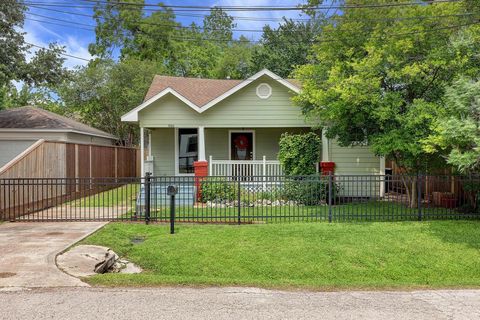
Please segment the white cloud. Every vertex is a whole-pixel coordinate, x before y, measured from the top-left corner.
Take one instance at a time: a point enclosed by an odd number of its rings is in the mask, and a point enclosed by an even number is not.
[[[86,59],[91,59],[92,57],[89,53],[87,48],[89,44],[71,35],[62,36],[63,35],[53,31],[41,24],[33,21],[28,21],[23,28],[25,41],[42,47],[48,47],[49,42],[55,42],[62,46],[65,46],[65,50],[67,54]],[[89,62],[83,60],[77,59],[71,57],[65,56],[64,66],[69,69],[79,66],[85,65]],[[31,58],[33,54],[38,48],[33,47],[27,55],[27,59]],[[46,38],[47,34],[55,39],[51,41],[47,41]]]

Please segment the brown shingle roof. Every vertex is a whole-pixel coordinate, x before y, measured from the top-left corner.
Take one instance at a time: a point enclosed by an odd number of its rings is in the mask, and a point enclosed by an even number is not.
[[[24,106],[26,107],[14,108],[0,111],[0,128],[17,129],[34,129],[55,130],[76,131],[87,134],[115,138],[114,136],[106,132],[94,128],[66,117],[38,108],[30,106]]]
[[[192,78],[191,78],[155,75],[151,85],[145,97],[145,101],[153,97],[167,88],[171,88],[198,106],[202,106],[226,92],[242,82],[242,80],[220,80],[214,79]]]

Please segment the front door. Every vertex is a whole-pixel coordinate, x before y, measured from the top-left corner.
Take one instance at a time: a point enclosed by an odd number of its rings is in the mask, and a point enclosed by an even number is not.
[[[230,156],[231,160],[252,160],[254,155],[253,156],[254,145],[253,132],[230,132]]]

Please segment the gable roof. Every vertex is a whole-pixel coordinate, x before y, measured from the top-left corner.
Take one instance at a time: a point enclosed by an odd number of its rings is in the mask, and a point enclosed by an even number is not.
[[[24,107],[14,108],[0,111],[0,131],[13,131],[30,130],[47,131],[68,132],[72,132],[95,136],[113,139],[116,139],[116,137],[106,132],[94,128],[74,120],[48,111],[43,109],[30,106],[26,106]]]
[[[169,87],[196,105],[200,107],[204,105],[242,82],[242,80],[220,80],[214,79],[192,78],[165,76],[156,75],[153,80],[151,85],[145,97],[144,101],[148,100]]]
[[[138,112],[162,97],[170,93],[199,113],[203,112],[262,76],[267,76],[275,80],[289,89],[297,93],[301,90],[297,81],[287,80],[280,77],[269,70],[265,69],[245,80],[220,80],[212,79],[190,78],[163,76],[155,76],[145,98],[144,102],[140,105],[121,117],[122,121],[138,121]]]

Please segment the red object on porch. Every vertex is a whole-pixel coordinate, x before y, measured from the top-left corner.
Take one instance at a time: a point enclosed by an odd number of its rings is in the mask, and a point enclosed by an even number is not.
[[[321,170],[322,175],[329,175],[330,173],[334,174],[335,162],[320,162]]]
[[[201,183],[204,178],[208,176],[208,162],[206,161],[197,161],[193,163],[194,169],[195,182],[196,192],[196,200],[197,202],[201,200]]]

